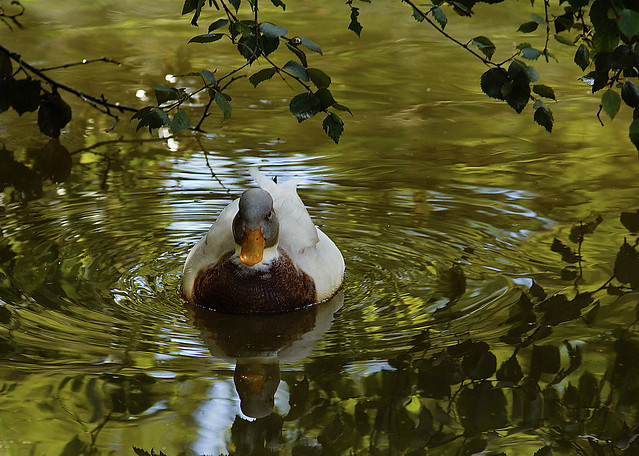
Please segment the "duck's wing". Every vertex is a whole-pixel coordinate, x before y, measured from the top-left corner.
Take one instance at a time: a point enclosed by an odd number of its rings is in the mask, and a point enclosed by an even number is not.
[[[314,225],[303,203],[297,193],[296,186],[300,179],[293,179],[280,184],[275,183],[254,167],[249,171],[260,187],[269,192],[274,199],[274,207],[280,223],[279,245],[286,251],[295,265],[309,275],[314,280],[318,301],[322,301],[332,296],[342,282],[344,271],[344,261],[340,251],[329,237]]]
[[[201,269],[210,265],[216,264],[220,257],[226,253],[234,250],[235,246],[232,231],[232,222],[239,209],[239,198],[230,203],[220,214],[207,233],[191,250],[186,260],[183,273],[183,291],[186,296],[190,298],[195,277]]]
[[[274,202],[274,208],[280,223],[279,244],[291,257],[293,261],[307,249],[316,246],[320,239],[317,231],[302,201],[297,193],[297,185],[300,179],[291,179],[279,185],[267,177],[256,168],[251,168],[250,173],[260,187],[270,193]]]

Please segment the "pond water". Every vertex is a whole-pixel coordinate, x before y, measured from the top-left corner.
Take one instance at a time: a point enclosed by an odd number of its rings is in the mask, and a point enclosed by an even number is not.
[[[636,223],[639,159],[627,136],[628,112],[601,127],[595,116],[599,102],[577,78],[571,48],[551,44],[559,62],[534,63],[558,95],[552,135],[533,123],[530,107],[518,116],[506,105],[484,97],[478,84],[483,65],[412,18],[406,4],[361,4],[362,38],[347,30],[349,9],[343,3],[290,2],[285,14],[265,5],[265,17],[321,44],[325,55],[310,58],[333,78],[334,97],[351,108],[339,146],[326,137],[317,118],[298,124],[288,111],[288,102],[297,92],[280,81],[253,87],[241,79],[230,88],[234,116],[224,122],[215,111],[201,135],[184,133],[167,140],[135,129],[125,118],[108,134],[112,120],[67,95],[74,117],[57,144],[38,134],[36,115],[7,112],[0,115],[0,134],[4,147],[28,167],[43,166],[38,157],[70,153],[72,169],[52,172],[57,177],[5,189],[0,201],[0,455],[109,454],[214,454],[505,454],[509,455],[556,454],[638,454],[639,344],[636,328],[639,294],[623,278],[637,286]],[[231,317],[189,308],[180,295],[181,268],[189,250],[228,203],[253,184],[246,170],[253,165],[281,181],[302,176],[299,192],[316,224],[338,244],[346,261],[345,285],[333,301],[304,311],[269,317]],[[122,62],[122,67],[100,62],[56,71],[56,78],[85,92],[141,108],[154,85],[168,84],[166,75],[238,65],[237,57],[223,46],[186,44],[194,34],[205,33],[180,16],[180,1],[28,3],[21,30],[0,29],[2,44],[40,67],[105,56]],[[447,30],[465,40],[489,31],[504,59],[517,37],[513,30],[535,10],[527,3],[512,3],[501,21],[484,5],[473,22],[452,15]],[[263,382],[256,394],[254,378]]]

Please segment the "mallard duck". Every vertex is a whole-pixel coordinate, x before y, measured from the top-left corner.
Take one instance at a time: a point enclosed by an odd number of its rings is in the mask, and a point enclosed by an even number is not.
[[[331,239],[314,225],[295,188],[300,179],[294,179],[278,184],[268,178],[257,169],[253,167],[249,172],[259,186],[247,190],[223,210],[208,232],[191,250],[186,260],[183,273],[183,292],[186,298],[198,306],[229,313],[263,313],[284,312],[306,307],[331,298],[341,286],[345,267],[341,253]]]

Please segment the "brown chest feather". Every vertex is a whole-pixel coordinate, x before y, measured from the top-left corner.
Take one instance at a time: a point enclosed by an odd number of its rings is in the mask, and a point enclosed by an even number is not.
[[[198,273],[194,283],[193,298],[195,304],[214,310],[230,313],[261,313],[284,312],[308,306],[316,302],[316,292],[313,280],[305,273],[297,269],[285,252],[281,250],[278,258],[274,260],[271,267],[267,270],[257,270],[237,264],[231,260],[232,252],[227,253],[214,265]]]

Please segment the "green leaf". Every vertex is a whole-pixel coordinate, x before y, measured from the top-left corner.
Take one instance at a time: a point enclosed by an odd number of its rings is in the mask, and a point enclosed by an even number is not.
[[[186,129],[191,127],[191,123],[189,118],[186,112],[180,108],[178,108],[176,113],[173,119],[169,122],[169,126],[174,134],[181,130]]]
[[[533,32],[538,28],[539,24],[539,23],[534,21],[530,21],[520,25],[517,31],[520,32],[525,33],[529,33]]]
[[[618,12],[620,17],[617,22],[620,31],[629,39],[636,35],[639,31],[639,12],[629,9],[623,9]]]
[[[554,36],[555,40],[562,44],[567,46],[571,46],[571,47],[575,45],[575,43],[571,37],[567,35],[561,34],[555,34]]]
[[[333,108],[341,111],[345,111],[352,115],[353,115],[350,109],[346,106],[336,102],[332,105]]]
[[[261,55],[261,51],[257,45],[256,37],[252,34],[246,37],[243,37],[238,40],[238,50],[241,55],[244,56],[247,62],[251,63]]]
[[[629,106],[635,108],[639,106],[639,87],[632,81],[626,80],[623,85],[621,91],[621,96],[624,102]]]
[[[260,83],[271,78],[276,72],[276,68],[266,68],[261,70],[249,77],[249,81],[255,88]]]
[[[331,78],[325,73],[322,70],[314,68],[307,68],[306,70],[308,75],[310,79],[317,88],[325,87],[329,87],[331,83]]]
[[[289,43],[286,43],[287,47],[292,53],[296,55],[304,67],[308,67],[307,59],[305,53],[297,47]]]
[[[271,0],[271,2],[274,6],[279,7],[281,7],[285,12],[286,8],[286,5],[280,0]]]
[[[138,118],[140,120],[136,128],[136,131],[143,127],[148,127],[150,134],[155,129],[162,127],[164,125],[168,125],[170,121],[168,116],[162,109],[151,106],[142,109],[136,112],[132,117],[132,119]]]
[[[554,100],[556,100],[554,92],[554,90],[550,87],[546,85],[541,84],[537,84],[533,86],[533,92],[540,96]]]
[[[434,7],[431,12],[433,16],[433,17],[438,23],[442,29],[443,30],[447,24],[448,20],[446,15],[445,14],[439,7]]]
[[[253,24],[252,21],[247,21],[243,20],[238,22],[232,22],[230,26],[229,25],[229,30],[233,38],[234,38],[239,34],[246,38],[252,35],[252,28]]]
[[[502,88],[502,93],[506,101],[517,113],[521,113],[526,105],[530,97],[530,89],[528,85],[517,84],[512,81],[508,81]]]
[[[41,84],[39,80],[29,79],[11,79],[9,87],[9,100],[12,107],[17,111],[20,116],[26,112],[33,112],[37,110],[40,104]]]
[[[217,81],[212,71],[206,70],[202,70],[200,74],[207,81],[211,84],[213,85],[217,84]]]
[[[629,130],[629,137],[631,141],[637,150],[639,151],[639,119],[634,119],[630,125]]]
[[[525,72],[528,78],[529,82],[536,82],[539,78],[539,74],[537,70],[532,66],[525,66]]]
[[[603,107],[604,112],[613,120],[620,108],[621,102],[621,97],[614,89],[609,89],[603,93],[601,102]]]
[[[541,25],[545,25],[547,24],[545,19],[544,18],[540,16],[535,14],[531,14],[530,17],[533,21]]]
[[[183,6],[182,15],[188,14],[193,11],[196,11],[194,18],[195,22],[200,14],[202,8],[206,0],[186,0]],[[193,24],[196,25],[198,24]]]
[[[487,58],[489,60],[491,59],[495,51],[495,46],[490,39],[484,36],[478,36],[472,39],[472,44],[478,47],[479,49]]]
[[[529,60],[534,60],[538,59],[542,52],[537,49],[533,48],[526,48],[522,50],[522,57]]]
[[[229,2],[234,8],[236,12],[237,12],[240,6],[241,2],[241,0],[229,0]]]
[[[321,55],[323,55],[322,51],[319,45],[310,40],[309,39],[302,36],[298,37],[302,45],[303,45],[308,49]]]
[[[349,30],[351,30],[358,35],[359,38],[361,31],[363,28],[359,22],[358,20],[359,12],[359,8],[353,7],[351,7],[351,12],[350,17],[351,21],[348,27]]]
[[[473,12],[472,9],[472,5],[466,5],[461,2],[456,1],[452,1],[451,3],[454,7],[456,12],[463,16],[471,16]]]
[[[530,87],[529,83],[535,81],[537,76],[535,69],[517,60],[513,60],[509,66],[508,71],[508,76],[510,80],[503,85],[501,90],[505,100],[517,113],[521,113],[530,98]]]
[[[344,123],[340,117],[333,113],[329,113],[324,120],[322,124],[323,129],[330,138],[337,144],[343,132],[344,127]]]
[[[286,28],[278,26],[268,22],[264,22],[260,24],[260,29],[263,34],[270,37],[277,38],[285,35],[289,32]]]
[[[298,78],[304,81],[309,81],[309,77],[307,72],[305,68],[299,63],[295,61],[291,60],[283,66],[283,69],[292,74]]]
[[[191,23],[192,25],[197,26],[197,21],[201,13],[201,10],[205,3],[205,0],[186,0],[183,6],[182,15],[187,14],[195,10]]]
[[[509,79],[508,73],[503,68],[491,68],[481,75],[481,90],[487,95],[492,98],[503,100],[502,87]]]
[[[229,21],[226,19],[219,19],[214,22],[210,24],[208,29],[208,33],[212,33],[211,32],[227,25]]]
[[[595,33],[593,37],[593,42],[594,46],[598,51],[607,52],[612,52],[619,42],[618,28],[615,20],[610,19],[603,22],[595,29]]]
[[[335,104],[335,101],[332,94],[328,88],[319,88],[314,94],[320,102],[320,110],[323,111]]]
[[[12,63],[11,58],[6,54],[0,52],[0,79],[4,78],[8,78],[12,76],[13,72]]]
[[[164,86],[155,86],[153,88],[158,106],[168,101],[175,100],[180,100],[180,93],[178,89]]]
[[[585,44],[581,44],[578,48],[574,58],[574,62],[584,71],[588,67],[590,63],[590,57],[588,49]]]
[[[231,106],[229,101],[223,93],[219,91],[215,91],[214,99],[216,103],[222,112],[223,114],[223,120],[225,120],[231,116],[232,110]]]
[[[277,37],[273,37],[265,35],[261,35],[260,39],[262,51],[263,51],[265,55],[268,55],[275,51],[279,46],[281,40]]]
[[[208,33],[201,35],[195,36],[188,41],[188,43],[207,43],[214,42],[219,40],[225,35],[217,33],[214,34]]]
[[[49,137],[56,138],[60,136],[61,129],[65,127],[71,119],[72,113],[70,106],[60,97],[58,93],[54,93],[43,96],[38,112],[38,125],[41,132]]]
[[[305,93],[299,94],[292,98],[289,105],[290,110],[293,115],[300,123],[312,117],[320,111],[320,100],[313,94],[306,92]]]
[[[419,22],[423,22],[425,18],[417,8],[413,7],[412,11],[412,15],[415,20]]]
[[[533,118],[538,124],[542,126],[551,134],[552,130],[554,119],[551,111],[542,101],[538,101],[534,104],[535,110]]]

